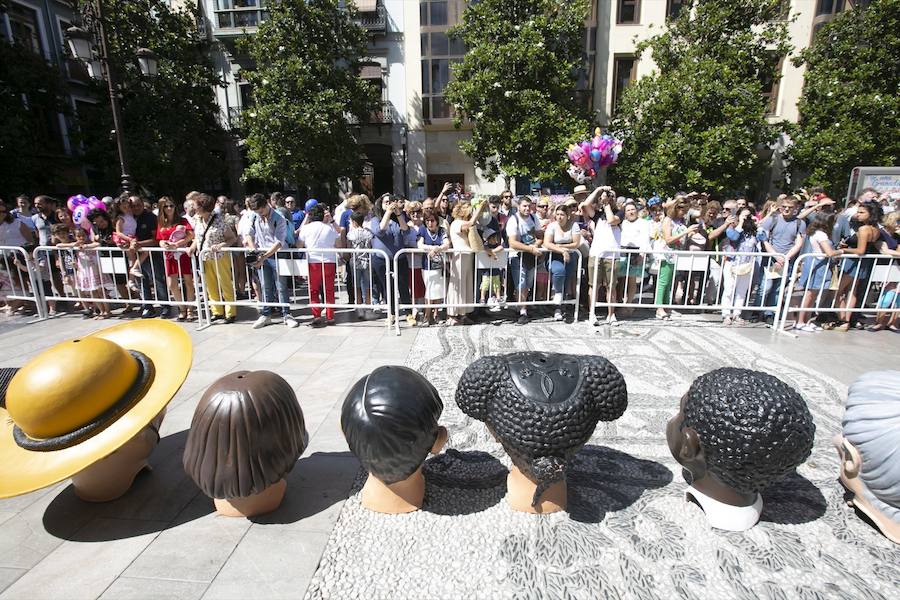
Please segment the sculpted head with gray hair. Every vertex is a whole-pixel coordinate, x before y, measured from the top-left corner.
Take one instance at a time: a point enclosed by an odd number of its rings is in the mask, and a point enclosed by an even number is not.
[[[839,436],[834,440],[841,458],[841,480],[854,495],[853,504],[868,516],[888,538],[900,544],[900,371],[879,371],[864,374],[850,385],[843,422],[843,437]]]

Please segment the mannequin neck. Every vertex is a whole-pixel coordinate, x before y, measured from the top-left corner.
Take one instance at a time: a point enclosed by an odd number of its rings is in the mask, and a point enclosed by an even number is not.
[[[686,495],[692,497],[700,506],[704,512],[710,527],[730,531],[743,531],[751,528],[758,522],[763,508],[762,496],[754,493],[755,499],[752,504],[743,506],[732,505],[721,501],[706,494],[693,485],[687,488]]]
[[[757,500],[759,494],[753,493],[743,493],[736,490],[730,486],[723,483],[716,477],[707,471],[704,477],[696,479],[687,479],[690,486],[704,495],[721,503],[737,507],[743,507],[752,506]]]
[[[364,508],[376,512],[390,514],[399,514],[412,512],[421,509],[424,500],[425,482],[421,465],[411,476],[404,480],[391,484],[385,483],[370,473],[362,489],[360,501]]]
[[[521,472],[514,464],[510,470],[507,480],[507,501],[512,509],[521,512],[536,514],[546,514],[566,510],[567,502],[567,485],[564,479],[551,485],[543,492],[537,505],[532,507],[532,500],[538,484]]]
[[[224,516],[233,517],[251,517],[269,513],[275,510],[280,506],[286,491],[286,481],[282,479],[263,490],[262,492],[248,496],[225,499],[214,499],[214,503],[217,513]]]

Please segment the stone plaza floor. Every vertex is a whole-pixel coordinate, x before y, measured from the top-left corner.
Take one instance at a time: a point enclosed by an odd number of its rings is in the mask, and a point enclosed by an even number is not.
[[[214,326],[202,331],[186,326],[194,342],[193,369],[168,409],[150,472],[141,474],[128,494],[114,502],[94,505],[77,500],[68,481],[25,496],[0,501],[0,599],[157,598],[513,598],[548,597],[895,598],[900,585],[900,552],[843,504],[830,437],[838,427],[847,385],[865,371],[900,367],[900,336],[889,332],[826,332],[794,338],[762,328],[725,329],[704,321],[678,320],[660,326],[650,321],[626,322],[615,328],[536,322],[521,328],[509,324],[403,330],[399,337],[377,322],[291,330],[277,324],[254,332],[248,323]],[[624,373],[629,390],[629,409],[618,422],[601,424],[570,472],[570,513],[538,517],[514,513],[504,504],[506,457],[481,424],[464,417],[452,401],[455,382],[467,364],[481,355],[525,349],[603,354]],[[761,524],[746,534],[711,532],[696,507],[683,502],[681,473],[667,452],[662,429],[684,391],[696,375],[721,366],[742,366],[773,372],[802,391],[818,425],[813,456],[794,475],[764,494],[766,506]],[[206,386],[227,372],[269,369],[282,375],[297,391],[311,443],[288,477],[286,500],[275,513],[250,520],[221,517],[183,471],[181,459],[193,411]],[[356,496],[363,477],[340,432],[339,415],[344,393],[356,380],[381,365],[407,365],[425,374],[439,390],[446,406],[441,422],[451,430],[447,452],[427,461],[425,510],[409,515],[375,515],[362,509]],[[0,319],[0,367],[19,366],[54,343],[99,329],[106,324],[67,317],[32,324],[9,318]]]

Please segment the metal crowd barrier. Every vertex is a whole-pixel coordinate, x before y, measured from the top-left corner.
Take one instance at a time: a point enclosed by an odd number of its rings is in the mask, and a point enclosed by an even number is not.
[[[0,246],[0,299],[7,301],[34,303],[39,319],[46,319],[48,315],[48,308],[44,297],[41,280],[41,275],[46,272],[49,281],[50,277],[49,269],[39,268],[34,264],[31,256],[22,247],[8,246]]]
[[[394,290],[394,311],[396,334],[400,333],[399,323],[401,311],[421,311],[435,309],[487,308],[494,305],[486,298],[482,301],[482,283],[488,277],[487,296],[497,298],[497,305],[503,308],[514,308],[544,306],[573,306],[573,323],[578,321],[581,281],[582,255],[577,251],[572,251],[570,260],[576,261],[573,278],[566,280],[566,291],[561,302],[554,302],[548,260],[551,252],[541,248],[541,255],[535,258],[535,266],[530,277],[529,292],[526,299],[520,299],[518,287],[518,276],[510,270],[517,268],[522,271],[522,262],[507,249],[495,252],[495,258],[491,258],[487,253],[464,249],[450,249],[436,253],[434,262],[428,259],[430,251],[416,248],[405,248],[395,253],[393,268],[395,279],[399,281],[400,261],[406,258],[407,284],[410,290],[411,302],[401,302],[401,292],[399,283]],[[430,280],[439,289],[444,291],[444,297],[433,302],[425,297],[417,298],[412,297],[415,278],[421,276],[427,294]],[[471,285],[472,302],[452,301],[447,297],[466,298],[468,290],[461,287]],[[492,283],[499,277],[500,288],[498,294]],[[471,274],[464,283],[460,277],[470,270]],[[507,283],[511,281],[514,289],[509,291]],[[514,293],[513,300],[508,299],[510,293]]]
[[[593,268],[589,284],[593,292],[590,303],[589,322],[597,323],[597,307],[722,311],[723,316],[739,316],[742,311],[775,313],[773,328],[780,317],[789,268],[786,256],[780,253],[709,251],[669,251],[628,249],[607,252],[614,258],[589,257]],[[615,269],[616,288],[613,301],[598,299],[598,282],[602,269]],[[661,299],[657,298],[662,260],[672,265],[670,286]],[[781,286],[772,303],[765,304],[766,297],[776,282]],[[785,267],[779,270],[769,266],[780,256]],[[683,289],[680,301],[676,302],[676,295],[679,287]],[[735,268],[737,262],[747,266]],[[652,276],[653,285],[647,284]]]
[[[577,275],[566,280],[566,292],[561,304],[554,301],[547,264],[548,250],[537,257],[528,297],[519,299],[517,281],[510,271],[517,263],[507,250],[498,251],[494,260],[483,252],[450,249],[436,254],[437,261],[429,261],[429,251],[411,248],[398,251],[391,262],[384,251],[373,249],[285,249],[276,255],[275,270],[288,295],[267,297],[259,282],[259,270],[247,264],[247,248],[226,248],[190,256],[190,272],[165,276],[165,259],[186,254],[188,249],[170,250],[154,247],[140,249],[142,278],[131,275],[131,252],[126,249],[104,247],[87,249],[39,246],[30,254],[21,247],[0,246],[0,299],[35,303],[39,319],[48,318],[48,302],[75,302],[104,311],[124,306],[126,310],[154,305],[196,310],[199,327],[208,327],[214,307],[240,306],[297,309],[347,309],[385,311],[391,315],[398,335],[401,312],[494,306],[482,300],[481,282],[488,277],[487,295],[497,297],[499,307],[572,306],[577,323],[582,273],[582,254],[572,251]],[[797,257],[792,270],[770,268],[777,257],[789,265],[784,254],[619,249],[613,258],[589,257],[593,264],[589,321],[596,322],[598,308],[654,308],[717,311],[738,316],[743,311],[775,313],[775,329],[784,331],[789,313],[900,313],[900,259],[884,255],[845,255],[829,260],[825,255],[809,253]],[[659,261],[665,256],[674,258],[671,287],[658,303]],[[616,283],[613,300],[597,298],[602,269],[615,269]],[[412,293],[429,287],[443,291],[442,298],[413,297]],[[805,268],[824,272],[822,277],[801,277]],[[791,306],[789,301],[802,290],[800,305]],[[322,253],[335,269],[319,266]],[[779,294],[768,294],[774,285],[780,285]],[[736,260],[750,267],[734,268]],[[311,288],[323,295],[312,299]],[[410,290],[409,302],[401,300]],[[406,277],[400,276],[402,262]]]
[[[115,307],[124,306],[126,314],[135,308],[149,308],[160,305],[166,311],[173,307],[182,308],[186,312],[195,311],[195,318],[202,328],[203,298],[196,275],[198,271],[196,256],[191,256],[187,248],[172,250],[155,247],[142,248],[135,254],[130,250],[114,247],[79,248],[75,247],[39,246],[33,252],[34,262],[45,261],[59,272],[61,289],[56,289],[56,282],[44,294],[45,301],[80,303],[86,310],[90,306],[106,315]],[[140,278],[132,274],[133,258],[140,259]],[[176,263],[173,275],[166,275],[166,260]],[[191,265],[189,269],[180,268],[185,256]]]
[[[843,255],[829,259],[824,253],[808,253],[799,256],[794,266],[787,297],[789,302],[798,290],[802,292],[799,306],[792,306],[788,302],[780,316],[779,330],[784,331],[790,313],[811,313],[815,314],[842,313],[900,313],[900,259],[885,255]]]
[[[276,280],[273,284],[274,292],[270,297],[260,276],[261,270],[252,266],[253,253],[244,247],[228,247],[217,251],[205,250],[200,254],[198,272],[204,292],[206,316],[211,319],[213,307],[249,307],[258,309],[265,307],[290,310],[299,309],[347,309],[376,311],[386,309],[386,305],[376,304],[373,291],[381,277],[374,267],[374,257],[380,256],[385,265],[390,265],[386,252],[376,249],[348,249],[344,248],[326,249],[290,248],[279,251],[273,256]],[[389,289],[390,269],[386,266],[384,275],[384,289]],[[365,299],[356,293],[359,289],[370,290]],[[320,291],[322,295],[312,299],[312,294]],[[348,289],[347,283],[353,283],[353,290]],[[285,292],[279,293],[279,284]],[[333,273],[328,266],[334,264]],[[386,314],[385,321],[390,326]]]

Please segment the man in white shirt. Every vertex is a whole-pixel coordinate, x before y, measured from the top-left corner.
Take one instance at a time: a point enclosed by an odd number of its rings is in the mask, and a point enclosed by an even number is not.
[[[599,210],[603,212],[595,219],[593,238],[589,252],[588,267],[588,280],[590,288],[591,298],[595,298],[600,288],[606,288],[607,313],[606,324],[615,325],[617,321],[615,314],[615,308],[612,304],[616,299],[615,295],[617,282],[617,260],[621,243],[621,236],[620,219],[614,212],[612,206],[613,200],[607,195],[601,195]],[[592,314],[590,319],[594,320],[596,316]]]
[[[341,246],[341,238],[333,222],[325,223],[325,210],[322,204],[317,204],[307,212],[305,224],[299,229],[298,240],[298,247],[308,248],[308,275],[311,310],[314,318],[308,325],[318,328],[334,324],[334,307],[330,306],[325,307],[325,319],[321,318],[322,310],[321,306],[317,306],[320,291],[324,293],[324,304],[335,305],[336,252],[324,252],[320,249],[332,249]]]
[[[287,247],[286,240],[287,221],[282,216],[272,209],[262,194],[256,193],[247,200],[247,208],[252,212],[249,217],[249,228],[243,236],[244,244],[249,250],[247,257],[248,266],[257,267],[263,303],[275,302],[275,293],[277,288],[277,296],[284,322],[287,327],[294,328],[300,324],[290,315],[288,277],[278,275],[277,262],[277,252],[281,249]],[[271,324],[272,306],[265,305],[259,308],[259,318],[253,323],[253,328],[258,329]]]
[[[519,302],[526,302],[536,277],[536,262],[541,255],[539,236],[542,234],[538,220],[532,213],[532,201],[530,197],[524,195],[519,202],[517,212],[510,214],[506,224],[506,231],[509,242],[510,254],[510,268],[512,279],[517,284]],[[527,324],[529,320],[526,307],[521,305],[519,318],[516,324],[521,325]]]

